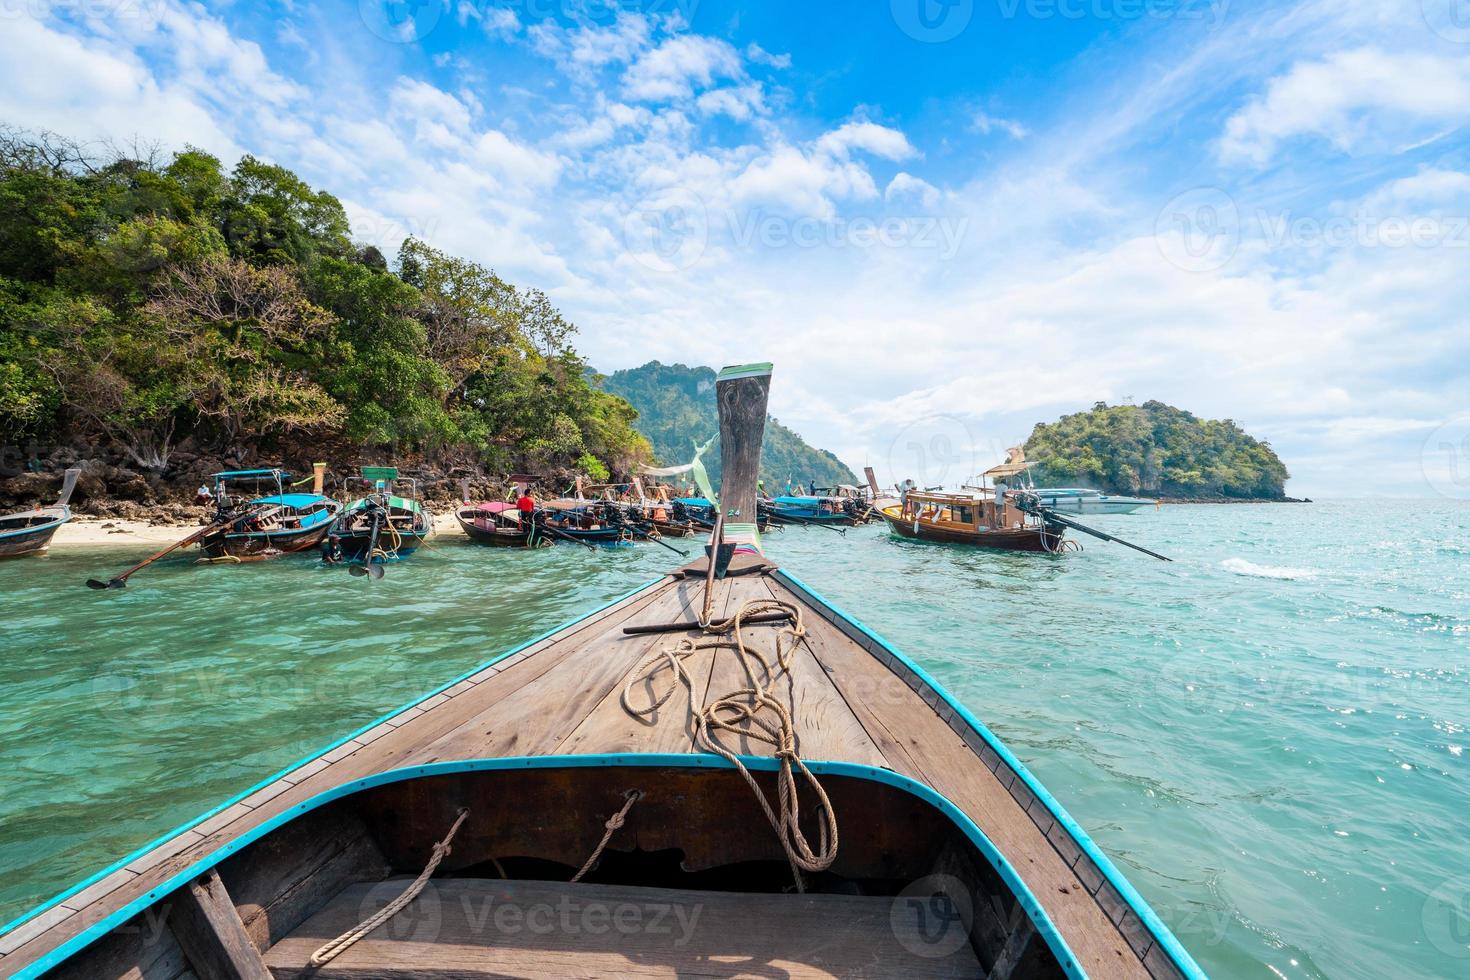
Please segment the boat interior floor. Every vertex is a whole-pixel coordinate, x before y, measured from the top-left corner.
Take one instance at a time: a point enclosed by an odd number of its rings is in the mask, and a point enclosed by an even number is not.
[[[814,977],[937,978],[985,976],[968,943],[937,950],[926,937],[923,910],[875,896],[821,894],[775,895],[560,882],[454,879],[439,881],[396,918],[318,969],[308,965],[313,951],[361,922],[363,911],[381,905],[382,892],[400,890],[408,881],[351,885],[263,956],[274,978],[414,980],[507,977]]]

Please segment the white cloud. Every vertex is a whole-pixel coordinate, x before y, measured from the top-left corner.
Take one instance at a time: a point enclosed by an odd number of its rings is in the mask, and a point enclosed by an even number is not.
[[[898,161],[916,156],[917,152],[902,131],[865,121],[853,121],[823,135],[816,142],[816,150],[841,158],[846,158],[851,150],[859,150],[891,160]]]
[[[932,209],[940,200],[941,192],[931,184],[906,172],[900,172],[893,177],[884,192],[885,204],[908,199],[917,200],[925,209]]]
[[[1220,145],[1220,156],[1228,162],[1247,161],[1261,166],[1269,162],[1283,141],[1309,135],[1327,140],[1341,151],[1350,152],[1363,146],[1381,150],[1407,139],[1420,139],[1442,127],[1454,127],[1470,121],[1470,55],[1447,56],[1421,51],[1388,52],[1371,46],[1337,52],[1319,60],[1298,63],[1288,72],[1269,81],[1265,92],[1229,118]]]
[[[793,62],[790,54],[775,54],[768,52],[758,44],[751,42],[745,50],[746,58],[753,63],[764,64],[774,68],[783,69],[789,68]]]
[[[738,86],[715,89],[702,93],[696,100],[696,107],[707,115],[724,115],[739,121],[746,121],[758,115],[765,115],[768,111],[761,86],[757,82]]]
[[[971,122],[971,128],[983,135],[988,135],[997,130],[1008,134],[1011,138],[1019,140],[1025,138],[1028,134],[1028,130],[1018,121],[991,115],[982,110],[974,113]]]
[[[623,78],[624,90],[628,97],[640,101],[664,101],[692,97],[696,87],[707,88],[717,79],[740,79],[743,75],[743,65],[739,54],[729,43],[717,38],[691,34],[681,34],[669,38],[645,53],[629,67]]]

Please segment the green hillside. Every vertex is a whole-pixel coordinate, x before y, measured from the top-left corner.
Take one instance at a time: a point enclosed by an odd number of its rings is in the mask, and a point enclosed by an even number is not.
[[[1064,416],[1056,423],[1036,425],[1024,447],[1027,458],[1040,463],[1031,473],[1040,486],[1084,485],[1109,492],[1185,498],[1283,499],[1288,470],[1267,442],[1255,440],[1232,421],[1200,419],[1189,412],[1152,400],[1140,405],[1109,406],[1099,401],[1090,411]]]
[[[694,442],[702,443],[717,432],[718,420],[715,393],[716,371],[707,367],[689,367],[682,364],[667,365],[654,361],[638,368],[618,371],[601,379],[603,389],[628,401],[639,412],[633,426],[649,439],[660,462],[665,465],[683,464],[692,458]],[[768,418],[762,453],[761,477],[772,494],[784,488],[787,480],[806,483],[813,480],[820,486],[858,482],[853,472],[832,453],[809,446],[799,435],[773,418]],[[719,461],[717,453],[706,461],[713,481],[718,482]]]

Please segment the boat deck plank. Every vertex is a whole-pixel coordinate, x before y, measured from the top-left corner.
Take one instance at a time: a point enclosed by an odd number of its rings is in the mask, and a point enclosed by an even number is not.
[[[307,958],[323,943],[356,924],[373,886],[351,886],[264,956],[277,980],[312,977],[322,980],[410,980],[521,977],[533,978],[656,977],[914,978],[920,980],[982,976],[980,965],[969,946],[937,958],[921,937],[923,922],[892,913],[891,899],[840,895],[774,895],[526,881],[462,879],[435,882],[434,903],[439,912],[431,936],[409,929],[381,928],[320,969],[307,969]]]

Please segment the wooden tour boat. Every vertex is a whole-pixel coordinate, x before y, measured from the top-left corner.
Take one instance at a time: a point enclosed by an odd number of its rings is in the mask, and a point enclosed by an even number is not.
[[[1064,528],[1049,523],[1041,516],[1027,512],[1001,492],[978,489],[964,492],[908,491],[902,503],[889,505],[880,511],[892,532],[905,538],[1015,551],[1058,552],[1064,549]]]
[[[725,467],[719,514],[707,556],[482,664],[137,851],[12,924],[0,940],[0,975],[92,980],[238,977],[397,978],[766,976],[1195,978],[1204,974],[1118,870],[996,736],[907,657],[762,555],[751,516],[771,366],[754,365],[724,370],[716,381]]]
[[[0,516],[0,558],[17,557],[41,553],[47,550],[56,531],[72,517],[69,502],[81,469],[67,469],[65,473],[62,487],[55,504]]]
[[[419,500],[416,481],[410,478],[400,478],[396,467],[363,467],[361,479],[371,491],[344,509],[332,525],[323,546],[323,559],[335,563],[347,563],[367,570],[375,579],[382,576],[382,563],[407,558],[433,533],[432,516]],[[407,484],[408,497],[396,493],[400,484]]]
[[[325,463],[314,464],[313,485],[310,492],[287,492],[288,474],[278,468],[220,472],[214,475],[214,495],[216,511],[210,522],[211,528],[196,542],[207,557],[203,561],[254,561],[317,548],[327,535],[342,508],[341,504],[323,494]],[[274,488],[275,493],[265,496],[254,496],[263,485]],[[240,492],[248,486],[251,492]]]
[[[466,503],[457,510],[455,516],[462,530],[474,543],[497,547],[538,547],[554,544],[554,538],[540,534],[535,521],[523,519],[515,504],[501,501],[482,501],[478,503]]]

